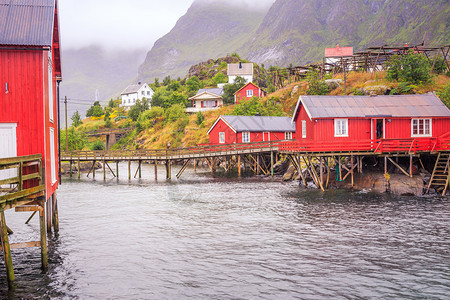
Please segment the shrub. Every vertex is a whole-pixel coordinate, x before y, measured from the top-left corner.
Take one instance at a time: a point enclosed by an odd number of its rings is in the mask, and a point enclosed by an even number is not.
[[[103,150],[105,149],[105,145],[104,144],[101,140],[95,140],[92,144],[91,146],[91,150]]]
[[[252,97],[251,99],[237,105],[232,112],[232,115],[253,116],[257,115],[266,116],[283,116],[283,112],[280,104],[276,103],[278,99],[273,97],[268,101],[264,103],[260,102],[258,98]]]
[[[237,76],[233,84],[228,84],[224,86],[224,92],[222,96],[224,104],[233,104],[234,102],[234,93],[244,86],[246,83],[244,78],[239,76]]]
[[[166,110],[166,122],[175,122],[184,118],[188,118],[187,117],[185,110],[185,107],[180,104],[175,104]]]
[[[197,125],[198,125],[202,124],[204,120],[204,116],[202,112],[198,111],[200,112],[197,112],[196,117],[196,121],[195,121]]]
[[[88,109],[86,113],[86,117],[100,117],[104,114],[103,110],[100,105],[99,101],[95,101],[93,105]]]
[[[447,84],[447,85],[437,92],[437,94],[442,101],[450,108],[450,83]]]
[[[72,122],[72,125],[75,127],[77,127],[82,124],[81,116],[80,115],[78,111],[78,109],[73,115],[71,118]]]
[[[409,51],[407,54],[402,56],[398,55],[394,55],[386,64],[388,68],[386,78],[390,80],[393,80],[405,82],[409,82],[414,84],[418,84],[427,83],[431,81],[432,77],[431,71],[431,67],[425,55],[418,53],[414,53],[413,51]]]
[[[307,92],[308,95],[326,95],[329,93],[329,89],[325,82],[322,80],[320,78],[318,71],[312,69],[311,68],[307,74],[307,81],[309,85]]]

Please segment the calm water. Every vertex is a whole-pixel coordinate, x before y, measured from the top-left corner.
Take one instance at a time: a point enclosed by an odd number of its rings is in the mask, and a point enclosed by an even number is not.
[[[181,180],[153,182],[153,167],[145,166],[142,180],[127,180],[126,165],[122,165],[121,180],[111,179],[104,182],[99,174],[97,179],[65,180],[59,190],[60,234],[49,238],[49,272],[40,274],[40,249],[12,250],[18,288],[9,294],[9,298],[94,299],[349,299],[407,298],[448,299],[450,294],[450,199],[398,197],[340,191],[321,192],[313,190],[301,191],[296,183],[282,183],[260,178],[238,179],[214,178],[187,170]],[[38,219],[33,219],[30,225],[23,225],[30,213],[7,212],[7,223],[15,231],[9,242],[39,240]],[[2,260],[0,276],[0,293],[7,298],[6,279]],[[162,169],[159,178],[165,178]]]

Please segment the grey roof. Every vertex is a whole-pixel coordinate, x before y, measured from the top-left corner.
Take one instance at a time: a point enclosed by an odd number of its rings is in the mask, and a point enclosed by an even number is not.
[[[142,86],[146,84],[145,83],[143,84],[132,84],[127,87],[121,94],[121,95],[125,95],[135,93],[137,93]]]
[[[295,125],[291,121],[290,117],[283,117],[261,116],[239,116],[225,115],[220,117],[237,131],[236,132],[250,131],[251,132],[264,132],[268,131],[273,132],[295,132]]]
[[[241,63],[241,69],[239,63],[235,63],[237,64],[228,64],[228,68],[227,72],[228,76],[236,76],[253,75],[253,63]]]
[[[294,115],[294,120],[302,102],[305,107],[307,112],[311,119],[324,118],[358,118],[382,117],[450,117],[450,111],[435,94],[430,93],[418,95],[390,95],[368,96],[300,96]]]
[[[0,0],[0,45],[40,46],[52,46],[53,30],[55,14],[55,0]]]
[[[217,95],[219,97],[221,97],[224,92],[223,88],[208,88],[204,89],[200,89],[194,97],[199,95],[205,92],[212,93],[210,94]]]

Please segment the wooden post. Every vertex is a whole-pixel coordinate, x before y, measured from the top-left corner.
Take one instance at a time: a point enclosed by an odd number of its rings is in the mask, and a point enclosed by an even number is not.
[[[238,177],[241,177],[242,172],[241,167],[241,155],[239,154],[237,158],[238,170]]]
[[[339,181],[342,181],[342,169],[341,158],[339,155],[338,157],[339,173]]]
[[[56,190],[52,196],[52,198],[53,204],[52,202],[53,210],[53,223],[54,231],[57,232],[59,231],[59,219],[58,212],[57,197],[57,193]]]
[[[323,175],[323,157],[321,157],[319,158],[320,164],[320,181],[323,186],[324,181],[323,178],[324,180]]]
[[[142,177],[141,166],[142,161],[140,159],[139,162],[139,178],[141,178]]]
[[[197,162],[195,158],[194,157],[193,162],[194,172],[196,172],[196,164]]]
[[[171,176],[170,171],[170,160],[166,160],[166,179],[170,179]]]
[[[0,210],[1,219],[0,222],[1,222],[0,226],[1,236],[1,242],[6,271],[7,273],[7,278],[9,287],[13,287],[14,285],[15,277],[13,267],[9,241],[8,236],[6,223],[5,218],[4,210],[2,207]]]
[[[129,174],[128,179],[131,180],[131,161],[129,158],[128,163],[128,176]]]
[[[93,174],[93,178],[95,178],[95,166],[96,160],[94,160],[93,163],[92,168]]]
[[[119,177],[119,161],[116,161],[116,173],[118,179]]]
[[[44,204],[45,200],[41,200],[41,209],[39,213],[40,215],[39,221],[40,219],[40,234],[41,254],[41,258],[42,270],[46,270],[48,266],[47,245],[47,241],[45,223],[45,219]]]
[[[49,199],[45,201],[46,207],[45,212],[46,210],[46,222],[47,232],[50,233],[52,232],[52,209],[51,196]]]
[[[387,156],[385,156],[384,159],[384,173],[387,174],[388,172],[387,164],[388,164]]]
[[[158,161],[156,160],[154,161],[155,175],[155,180],[158,180],[157,167]]]
[[[354,186],[354,167],[353,169],[354,163],[354,158],[352,153],[351,158],[351,183],[353,188]]]
[[[72,178],[72,165],[73,161],[71,159],[70,161],[70,178]]]
[[[77,162],[78,164],[78,179],[82,178],[81,177],[80,162],[79,158]]]
[[[256,175],[259,175],[260,173],[260,155],[258,154],[256,154]]]
[[[274,154],[272,150],[271,152],[271,177],[275,176],[274,175]],[[299,165],[300,170],[299,171],[301,174],[301,168]]]
[[[410,170],[409,174],[410,178],[413,178],[413,155],[410,155]]]
[[[103,179],[106,180],[106,174],[105,163],[105,159],[103,159]]]

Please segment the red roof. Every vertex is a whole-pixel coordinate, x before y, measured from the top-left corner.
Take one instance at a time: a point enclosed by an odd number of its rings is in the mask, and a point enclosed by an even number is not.
[[[325,51],[325,57],[333,57],[352,56],[353,54],[353,47],[341,47],[338,45],[334,48],[326,48]]]

